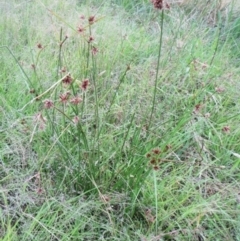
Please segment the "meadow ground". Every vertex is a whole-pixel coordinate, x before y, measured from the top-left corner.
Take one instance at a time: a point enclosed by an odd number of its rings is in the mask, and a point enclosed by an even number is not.
[[[0,235],[0,241],[35,240],[87,241],[96,240],[136,241],[185,240],[196,241],[217,240],[240,241],[240,126],[240,104],[239,100],[240,84],[240,18],[238,1],[201,1],[170,1],[162,10],[156,9],[148,0],[134,1],[125,0],[99,1],[82,1],[78,0],[60,1],[41,0],[33,1],[1,1],[0,36]]]

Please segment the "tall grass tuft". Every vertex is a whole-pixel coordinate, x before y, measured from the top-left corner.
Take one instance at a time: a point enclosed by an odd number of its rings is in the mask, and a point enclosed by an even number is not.
[[[61,1],[55,2],[45,0],[34,2],[5,1],[0,9],[1,16],[0,23],[1,34],[0,79],[0,240],[123,240],[238,240],[239,234],[239,135],[239,72],[237,48],[238,44],[238,16],[233,10],[234,3],[218,8],[218,1],[204,1],[194,4],[190,1],[185,5],[173,0],[131,1]]]

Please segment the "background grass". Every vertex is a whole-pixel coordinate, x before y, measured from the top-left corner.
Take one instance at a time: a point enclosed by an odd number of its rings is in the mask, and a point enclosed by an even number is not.
[[[0,104],[0,183],[0,240],[193,240],[240,240],[239,197],[240,130],[239,125],[239,3],[233,1],[220,8],[217,1],[207,5],[207,1],[196,4],[190,2],[180,5],[172,1],[170,10],[164,11],[163,36],[158,76],[156,75],[161,25],[160,13],[147,1],[19,1],[2,1],[0,25],[1,34],[0,63],[1,69]],[[78,95],[82,100],[78,105],[61,103],[59,96],[67,91],[71,94],[70,99]],[[69,72],[73,83],[66,85],[62,81]],[[81,87],[84,79],[90,80],[86,92]],[[50,100],[53,106],[46,109],[46,100]],[[152,107],[154,90],[156,94],[156,102]],[[153,117],[149,126],[149,118],[153,107]],[[88,19],[94,15],[94,21],[90,25]],[[97,48],[97,54],[92,54],[93,47]],[[78,32],[79,27],[86,30],[82,33]],[[79,122],[72,122],[77,115]],[[95,40],[89,41],[91,35]]]

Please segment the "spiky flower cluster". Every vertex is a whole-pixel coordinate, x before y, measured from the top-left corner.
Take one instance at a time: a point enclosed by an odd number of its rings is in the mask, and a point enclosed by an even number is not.
[[[159,148],[155,148],[153,149],[149,152],[146,155],[146,156],[149,160],[149,164],[151,165],[154,170],[159,170],[159,165],[161,162],[160,153],[161,155],[161,150]]]
[[[56,94],[41,101],[42,105],[42,109],[48,112],[55,110],[51,113],[55,114],[57,113],[64,116],[64,121],[66,118],[74,124],[78,124],[80,120],[79,115],[80,110],[79,106],[82,104],[83,106],[83,100],[86,96],[90,84],[90,80],[88,78],[84,78],[80,83],[72,77],[70,73],[66,75],[67,70],[63,65],[58,73],[61,75],[65,74],[61,81],[61,92]],[[89,15],[89,17],[85,17],[84,15],[80,15],[80,22],[77,28],[77,30],[88,44],[88,49],[89,53],[93,56],[97,55],[99,51],[95,43],[95,39],[93,35],[92,26],[96,23],[97,19],[95,15]],[[38,127],[43,130],[46,127],[48,119],[44,117],[42,112],[37,114],[37,118],[33,118]],[[46,94],[38,95],[35,89],[31,89],[29,92],[37,97],[33,98],[37,101],[41,100],[43,95]],[[45,48],[40,42],[36,44],[37,49],[42,50]],[[63,44],[68,37],[67,35],[64,40],[59,44],[62,49]],[[32,63],[32,67],[35,71],[36,66]],[[90,29],[91,30],[87,33],[86,29]],[[52,96],[54,96],[55,99],[52,99]]]
[[[62,81],[63,83],[67,85],[71,84],[73,80],[70,74],[68,74]]]
[[[73,113],[71,113],[75,115],[72,118],[70,113],[69,110],[67,115],[66,113],[66,109],[69,105],[73,106],[69,109],[72,110],[72,108],[78,108],[77,106],[82,103],[83,99],[82,95],[86,93],[89,87],[90,83],[89,79],[85,79],[79,84],[77,89],[75,88],[74,92],[71,91],[74,80],[71,76],[72,75],[68,74],[62,80],[63,88],[67,90],[63,92],[58,95],[59,100],[46,99],[42,101],[43,105],[43,108],[47,110],[51,109],[55,109],[57,111],[61,114],[65,115],[69,119],[70,119],[73,124],[75,124],[79,123],[80,119],[78,116]],[[47,121],[46,120],[43,116],[41,112],[40,114],[36,115],[38,116],[38,123],[41,129],[43,130]],[[59,105],[59,103],[61,104],[63,105]]]
[[[164,149],[162,151],[161,149],[157,147],[158,148],[153,148],[151,151],[146,154],[146,156],[149,160],[149,165],[154,169],[152,170],[156,170],[156,171],[160,169],[160,164],[161,164],[167,160],[162,159],[162,155],[165,154],[172,148],[171,145],[166,145]]]
[[[90,48],[92,51],[92,55],[96,55],[98,52],[98,50],[94,43],[94,39],[95,39],[93,35],[92,34],[87,34],[85,30],[89,28],[91,29],[91,27],[97,20],[95,15],[92,15],[87,18],[86,19],[84,15],[81,15],[80,18],[81,21],[78,27],[77,26],[77,31],[81,34],[90,46]],[[91,33],[91,31],[89,32]]]
[[[161,10],[165,8],[168,9],[170,8],[169,4],[163,0],[151,0],[151,1],[154,6],[154,8]]]

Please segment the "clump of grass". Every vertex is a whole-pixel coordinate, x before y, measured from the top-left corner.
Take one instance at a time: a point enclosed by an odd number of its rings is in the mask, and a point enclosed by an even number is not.
[[[143,21],[133,13],[134,7],[123,1],[123,6],[102,4],[87,8],[82,5],[80,14],[74,10],[75,2],[17,5],[10,3],[19,10],[10,21],[5,14],[1,25],[5,32],[1,50],[6,61],[1,60],[2,74],[4,82],[0,89],[1,113],[0,171],[2,188],[0,194],[1,215],[0,235],[3,240],[43,240],[140,240],[201,240],[236,240],[239,235],[238,220],[239,156],[238,99],[237,66],[231,66],[231,46],[221,38],[224,32],[212,29],[206,19],[196,17],[197,7],[187,15],[182,9],[164,1],[152,1],[155,7],[165,6],[166,10],[160,12],[148,3],[142,2],[140,13],[149,21]],[[12,23],[21,16],[24,23],[15,39],[10,38],[16,31]],[[27,11],[19,11],[26,6]]]
[[[92,190],[101,188],[101,192],[112,190],[119,190],[129,189],[137,194],[141,188],[140,182],[136,181],[139,175],[148,175],[144,163],[144,158],[141,158],[143,162],[138,157],[138,166],[135,171],[132,165],[137,161],[133,159],[128,160],[128,164],[121,165],[109,159],[105,160],[104,156],[105,148],[103,138],[106,134],[106,124],[111,121],[110,117],[116,97],[130,67],[126,67],[115,88],[111,89],[101,90],[101,86],[98,79],[98,63],[101,58],[101,50],[96,47],[95,40],[93,36],[93,25],[99,20],[95,15],[90,15],[87,19],[87,24],[83,21],[76,31],[80,36],[82,44],[78,50],[83,57],[82,68],[78,69],[75,68],[72,72],[78,72],[78,79],[72,77],[71,70],[67,70],[62,67],[64,50],[64,45],[67,45],[68,38],[60,39],[59,50],[59,57],[57,69],[64,75],[46,90],[32,100],[40,103],[39,111],[35,117],[35,124],[30,142],[33,142],[37,149],[40,143],[44,140],[44,145],[47,151],[42,159],[39,163],[39,172],[42,173],[49,164],[56,176],[51,175],[51,179],[57,179],[62,180],[58,189],[63,185],[71,186],[76,192],[82,191],[87,192]],[[117,160],[123,159],[125,144],[128,139],[130,130],[134,129],[134,113],[131,113],[132,117],[122,133],[123,140],[119,143],[119,147],[115,151]],[[37,47],[43,51],[43,46],[39,43]],[[109,103],[102,103],[106,97]],[[34,65],[34,70],[37,71],[37,65]],[[30,91],[35,94],[35,88]],[[57,147],[59,154],[56,154],[56,147]],[[34,105],[36,103],[32,102],[28,104]],[[49,163],[53,157],[54,161]]]

